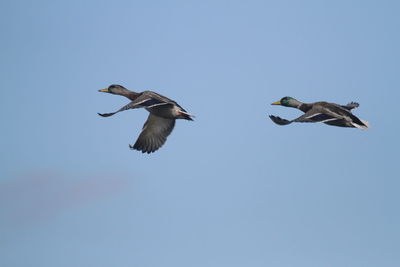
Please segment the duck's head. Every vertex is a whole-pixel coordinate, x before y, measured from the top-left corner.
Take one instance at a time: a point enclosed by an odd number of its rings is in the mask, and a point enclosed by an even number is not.
[[[103,92],[112,94],[123,95],[130,91],[121,85],[115,84],[113,84],[108,87],[109,88],[97,90],[100,92]]]
[[[295,99],[291,97],[288,96],[281,98],[281,100],[275,102],[270,105],[281,105],[283,106],[296,108],[300,106],[302,103]]]

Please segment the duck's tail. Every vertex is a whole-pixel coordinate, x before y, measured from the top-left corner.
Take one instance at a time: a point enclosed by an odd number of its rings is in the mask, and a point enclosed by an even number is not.
[[[370,126],[369,122],[368,122],[364,120],[360,120],[361,123],[352,122],[352,125],[357,128],[365,130],[370,128]]]

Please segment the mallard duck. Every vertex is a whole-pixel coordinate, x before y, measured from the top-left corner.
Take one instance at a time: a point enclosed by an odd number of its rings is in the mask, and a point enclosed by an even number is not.
[[[133,92],[120,85],[112,84],[108,88],[99,90],[99,92],[102,92],[119,95],[129,98],[131,102],[115,112],[110,113],[98,114],[103,117],[109,117],[119,112],[124,111],[129,109],[144,108],[150,113],[137,140],[133,146],[129,145],[130,148],[140,151],[143,153],[151,153],[156,151],[165,143],[167,138],[173,130],[176,118],[177,119],[193,120],[194,115],[190,114],[174,101],[157,93],[150,91],[146,91],[139,93]]]
[[[284,97],[279,101],[272,103],[272,105],[281,105],[287,107],[291,107],[296,108],[306,113],[295,119],[290,121],[276,116],[270,115],[272,121],[279,125],[287,125],[293,122],[322,122],[326,124],[335,126],[344,127],[353,127],[361,129],[368,129],[369,125],[368,122],[361,120],[351,113],[351,110],[359,106],[359,104],[355,102],[352,102],[346,105],[341,105],[333,103],[323,102],[318,102],[307,104],[308,103],[303,103],[291,97]]]

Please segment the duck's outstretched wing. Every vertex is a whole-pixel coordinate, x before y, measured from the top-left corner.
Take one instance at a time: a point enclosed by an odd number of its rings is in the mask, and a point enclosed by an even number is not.
[[[275,123],[279,125],[287,125],[293,122],[320,122],[324,122],[336,120],[338,119],[334,117],[327,114],[322,113],[312,109],[307,112],[301,116],[295,119],[288,121],[290,120],[283,119],[277,116],[270,115],[271,120]]]
[[[113,115],[119,112],[124,111],[129,109],[144,108],[149,108],[162,105],[172,105],[172,103],[164,100],[165,99],[160,98],[158,94],[154,93],[155,94],[142,93],[141,95],[131,102],[118,110],[116,112],[108,113],[102,113],[104,114],[99,113],[97,114],[103,117],[108,117]]]
[[[279,125],[287,125],[293,122],[294,121],[288,121],[290,120],[283,119],[277,116],[271,115],[269,115],[270,119],[275,123]]]
[[[143,127],[142,131],[134,145],[130,145],[130,148],[140,151],[144,153],[150,153],[154,152],[158,149],[165,143],[167,138],[173,130],[175,123],[175,119],[164,118],[154,115],[150,113],[148,118]]]
[[[311,110],[310,111],[304,114],[296,119],[293,120],[293,122],[315,122],[313,123],[320,122],[326,122],[339,119],[334,116],[329,115],[324,113],[318,112]]]

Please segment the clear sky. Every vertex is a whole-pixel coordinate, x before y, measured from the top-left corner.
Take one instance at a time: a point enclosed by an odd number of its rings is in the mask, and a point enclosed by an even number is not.
[[[122,266],[162,267],[247,266],[302,267],[349,266],[353,267],[400,266],[399,160],[400,38],[400,5],[398,1],[205,1],[2,1],[0,23],[1,126],[0,213],[0,265],[18,267]],[[129,110],[108,118],[98,117],[97,112],[112,112],[128,103],[126,98],[97,92],[113,83],[119,83],[134,91],[153,90],[175,100],[189,112],[197,115],[194,122],[179,120],[165,145],[156,153],[149,155],[129,150],[128,145],[134,143],[147,117],[146,110]],[[285,96],[291,96],[305,102],[326,101],[345,104],[354,100],[361,104],[353,113],[370,123],[372,128],[366,131],[313,124],[276,125],[266,116],[273,114],[289,119],[299,117],[301,111],[269,104]]]

